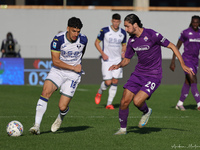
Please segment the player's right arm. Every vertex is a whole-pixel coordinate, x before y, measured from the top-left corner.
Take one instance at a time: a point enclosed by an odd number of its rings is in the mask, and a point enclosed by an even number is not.
[[[170,68],[173,72],[174,71],[176,66],[175,65],[175,60],[176,56],[174,52],[172,58],[171,62],[170,67]],[[179,50],[183,42],[180,40],[179,39],[176,45],[177,49]]]
[[[79,64],[75,66],[74,66],[67,64],[60,60],[60,52],[56,52],[52,51],[51,53],[53,65],[59,68],[70,70],[77,72],[81,72],[81,67],[82,69],[81,64]]]
[[[97,39],[96,38],[95,45],[95,46],[100,53],[103,59],[104,60],[108,60],[108,56],[105,54],[100,45],[100,43],[101,41]]]

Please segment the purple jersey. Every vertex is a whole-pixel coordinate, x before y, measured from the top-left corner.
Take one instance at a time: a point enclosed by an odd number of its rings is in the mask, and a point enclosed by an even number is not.
[[[138,63],[135,68],[134,74],[139,75],[141,75],[148,76],[162,79],[162,63],[161,46],[167,47],[168,46],[170,42],[159,33],[151,29],[142,28],[144,29],[140,37],[133,36],[129,38],[125,55],[125,58],[129,58],[130,60],[134,55],[136,51],[138,58]]]
[[[186,29],[187,30],[182,31],[181,35],[179,39],[179,40],[183,42],[184,46],[184,51],[182,55],[182,56],[184,59],[184,61],[190,61],[191,63],[191,60],[193,64],[197,64],[198,66],[199,57],[198,59],[200,47],[200,31],[199,29],[196,33],[192,28],[193,27],[190,27]]]

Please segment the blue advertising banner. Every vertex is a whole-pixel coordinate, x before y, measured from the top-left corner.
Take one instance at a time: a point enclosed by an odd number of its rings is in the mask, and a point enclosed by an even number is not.
[[[24,85],[24,59],[22,58],[0,58],[0,85],[4,84],[9,85]]]

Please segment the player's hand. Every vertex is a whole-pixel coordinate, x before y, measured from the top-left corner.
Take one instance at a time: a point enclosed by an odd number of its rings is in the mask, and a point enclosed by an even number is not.
[[[176,66],[175,67],[175,63],[171,63],[170,65],[170,69],[173,71],[174,71]]]
[[[74,66],[74,71],[78,73],[81,72],[82,68],[81,64],[77,64],[79,65]]]
[[[112,65],[109,69],[109,71],[115,70],[119,68],[119,66],[117,65]]]
[[[195,75],[195,74],[192,70],[192,69],[188,67],[185,65],[182,67],[184,71],[190,74]]]
[[[103,52],[102,57],[104,61],[108,60],[108,56],[104,53]]]

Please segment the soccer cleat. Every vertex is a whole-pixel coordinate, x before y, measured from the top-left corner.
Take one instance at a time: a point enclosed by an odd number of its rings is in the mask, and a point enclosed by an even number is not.
[[[95,103],[98,104],[100,103],[102,94],[98,93],[97,93],[95,97]]]
[[[114,135],[124,135],[128,133],[120,128]]]
[[[62,121],[60,118],[61,117],[57,117],[54,123],[52,124],[51,129],[52,132],[55,132],[60,128]]]
[[[185,109],[183,105],[178,106],[177,104],[175,108],[178,110],[185,111]]]
[[[149,113],[143,114],[138,126],[139,128],[143,128],[147,123],[151,114],[152,114],[152,110],[150,107],[148,112]]]
[[[110,109],[113,110],[114,108],[114,106],[112,105],[108,105],[107,104],[106,109]]]
[[[39,125],[36,124],[32,127],[31,127],[29,131],[30,131],[30,133],[37,135],[41,134],[40,133],[40,130]]]

